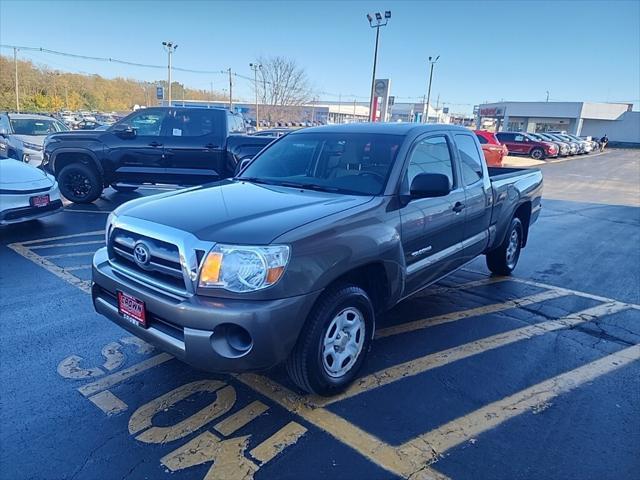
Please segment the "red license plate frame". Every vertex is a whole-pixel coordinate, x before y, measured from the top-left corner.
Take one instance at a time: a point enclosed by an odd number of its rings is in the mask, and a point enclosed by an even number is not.
[[[31,197],[30,198],[30,205],[33,207],[37,207],[39,208],[48,206],[51,202],[49,194],[45,194],[43,195],[39,195]]]
[[[135,325],[147,328],[147,322],[146,307],[144,302],[133,296],[121,291],[117,291],[118,309],[119,314],[126,320]]]

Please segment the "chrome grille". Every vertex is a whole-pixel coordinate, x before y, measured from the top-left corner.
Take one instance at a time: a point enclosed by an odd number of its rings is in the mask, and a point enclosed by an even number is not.
[[[109,256],[112,264],[126,273],[133,273],[147,283],[152,283],[171,291],[186,292],[186,286],[181,264],[179,249],[176,245],[120,228],[115,228],[111,233],[109,241]],[[143,244],[149,254],[147,262],[143,264],[137,261],[134,255],[134,250],[138,244]]]

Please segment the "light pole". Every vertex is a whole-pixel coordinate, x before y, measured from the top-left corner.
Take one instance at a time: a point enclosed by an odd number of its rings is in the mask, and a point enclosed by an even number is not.
[[[430,74],[429,78],[427,98],[426,107],[426,112],[425,116],[423,124],[424,123],[428,123],[429,110],[430,102],[430,97],[432,81],[434,66],[437,61],[438,61],[439,57],[439,55],[434,59],[436,60],[432,60],[432,56],[428,57],[428,60],[430,64]]]
[[[172,56],[173,52],[177,49],[178,45],[171,42],[164,42],[163,40],[162,44],[167,52],[168,54],[168,105],[171,106],[172,98]]]
[[[15,80],[15,88],[16,106],[16,110],[18,113],[20,112],[19,99],[18,73],[17,54],[17,48],[15,47],[13,48],[14,54],[14,58]]]
[[[366,15],[371,28],[376,28],[376,36],[374,54],[371,88],[369,118],[371,122],[375,121],[376,108],[374,104],[375,94],[375,83],[379,37],[380,27],[386,26],[391,16],[391,11],[385,11],[384,16],[384,22],[381,13],[377,12],[375,14],[375,23],[373,18],[370,13]]]
[[[256,130],[259,126],[259,112],[258,95],[258,91],[257,74],[258,70],[262,70],[262,64],[250,63],[249,66],[253,70],[254,74],[254,80],[255,98],[256,120]]]

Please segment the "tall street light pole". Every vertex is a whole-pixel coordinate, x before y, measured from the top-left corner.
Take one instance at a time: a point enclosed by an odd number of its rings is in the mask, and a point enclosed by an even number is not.
[[[375,83],[378,51],[380,27],[386,26],[391,16],[391,11],[385,11],[384,20],[380,12],[375,12],[375,21],[371,14],[367,14],[366,16],[369,22],[371,28],[376,28],[376,36],[374,54],[372,77],[371,86],[370,105],[369,120],[374,123],[376,112],[375,97]]]
[[[257,72],[262,69],[262,64],[250,63],[249,66],[253,70],[254,74],[254,80],[255,98],[256,120],[256,130],[259,126],[259,114],[258,91],[258,87]]]
[[[168,54],[168,105],[171,106],[172,98],[172,55],[176,49],[177,49],[178,45],[171,42],[161,42]]]
[[[429,110],[430,104],[430,97],[433,74],[433,72],[435,63],[439,60],[439,54],[433,61],[431,56],[427,58],[430,64],[430,73],[428,87],[425,118],[423,123],[428,123]]]

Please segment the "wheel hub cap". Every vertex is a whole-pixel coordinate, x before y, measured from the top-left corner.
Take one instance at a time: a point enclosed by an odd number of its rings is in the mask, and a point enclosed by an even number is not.
[[[363,315],[357,308],[349,307],[339,312],[332,320],[324,335],[322,351],[322,362],[326,373],[333,378],[338,378],[343,376],[349,372],[359,357],[364,344],[365,332],[365,324]]]

